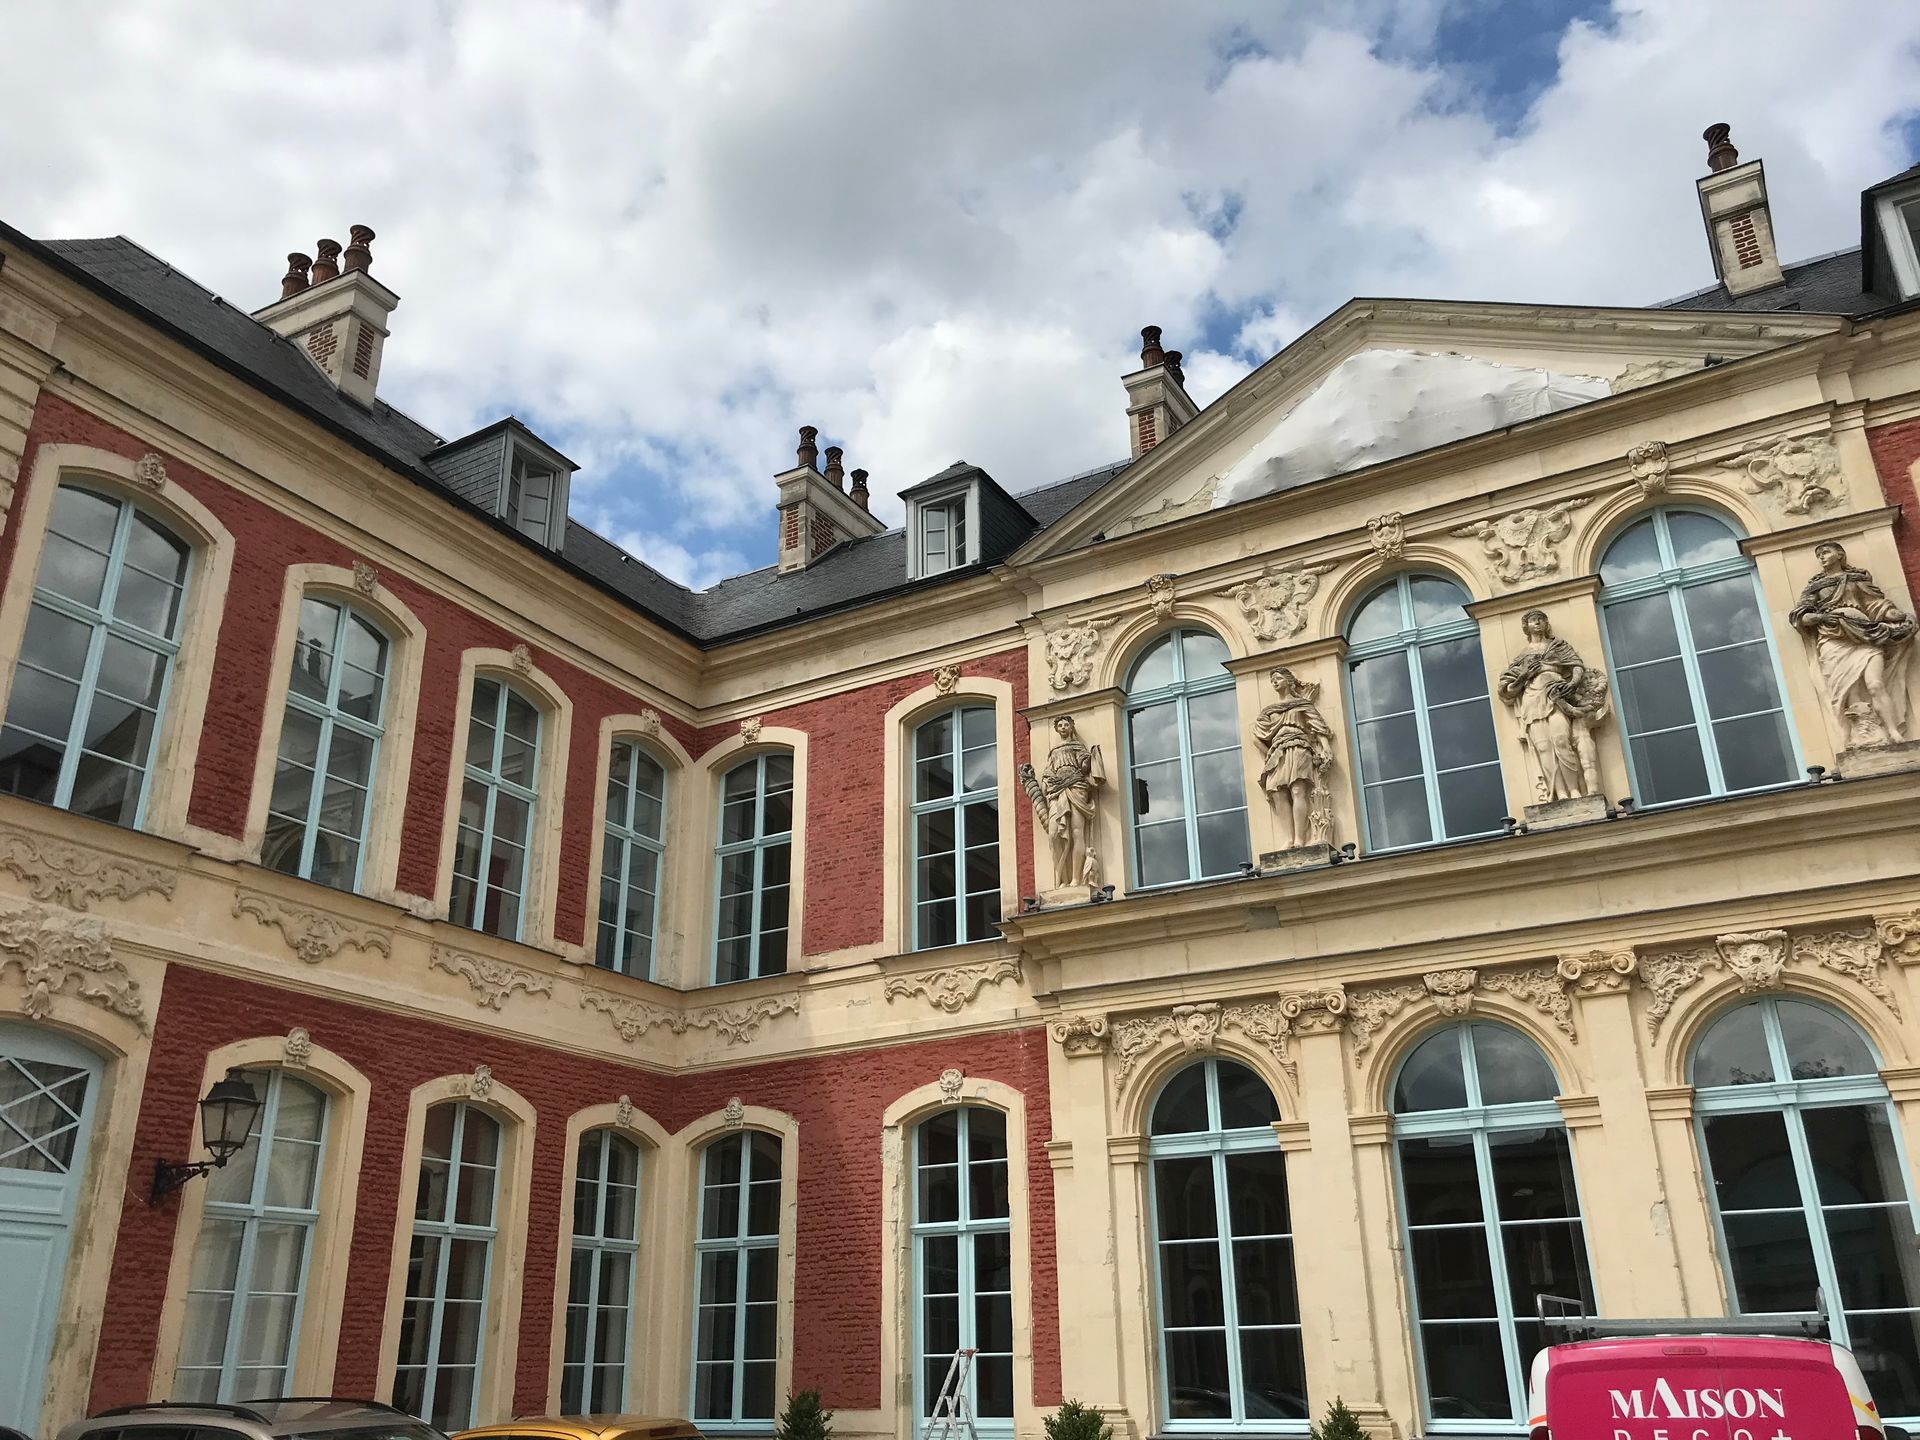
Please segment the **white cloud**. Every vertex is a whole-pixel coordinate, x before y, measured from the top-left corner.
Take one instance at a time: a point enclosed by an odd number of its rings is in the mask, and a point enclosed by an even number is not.
[[[448,435],[514,410],[591,468],[578,484],[594,515],[663,569],[696,583],[771,556],[773,483],[804,421],[872,472],[879,508],[895,515],[894,492],[962,455],[1017,489],[1124,454],[1123,374],[1143,323],[1161,323],[1199,393],[1214,394],[1353,293],[1634,303],[1689,290],[1712,278],[1693,192],[1706,122],[1727,119],[1744,154],[1765,156],[1783,249],[1804,256],[1852,243],[1859,189],[1908,162],[1891,125],[1920,91],[1920,9],[1853,0],[1620,1],[1606,26],[1572,24],[1560,38],[1558,74],[1511,132],[1431,50],[1446,0],[1316,4],[903,5],[887,0],[409,5],[343,0],[321,7],[233,7],[214,0],[140,0],[81,8],[44,1],[11,9],[0,84],[35,135],[0,158],[6,219],[40,236],[126,232],[243,305],[272,299],[284,254],[363,219],[377,228],[375,272],[402,294],[382,380],[387,394]]]

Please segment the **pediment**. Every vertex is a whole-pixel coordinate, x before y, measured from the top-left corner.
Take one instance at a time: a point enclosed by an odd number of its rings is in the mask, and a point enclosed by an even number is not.
[[[1034,540],[1021,558],[1032,559],[1075,548],[1097,536],[1112,539],[1588,404],[1822,334],[1843,323],[1835,316],[1354,300],[1253,372],[1108,486]]]

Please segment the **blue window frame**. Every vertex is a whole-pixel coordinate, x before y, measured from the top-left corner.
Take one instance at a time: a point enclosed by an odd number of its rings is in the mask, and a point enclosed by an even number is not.
[[[1740,550],[1738,534],[1725,520],[1705,512],[1667,507],[1638,519],[1609,544],[1600,564],[1603,635],[1619,708],[1636,803],[1649,806],[1793,783],[1800,773],[1791,721],[1784,708],[1775,652],[1750,559]]]
[[[130,502],[82,486],[65,483],[56,493],[0,738],[0,790],[134,828],[143,822],[155,741],[177,652],[191,556],[188,545]]]
[[[1149,1139],[1163,1409],[1167,1432],[1241,1430],[1305,1434],[1310,1427],[1285,1159],[1272,1126],[1280,1117],[1272,1093],[1256,1073],[1237,1062],[1210,1058],[1177,1071],[1164,1086],[1152,1109]]]
[[[666,800],[666,769],[634,739],[616,738],[612,744],[607,788],[596,962],[600,967],[643,978],[649,978],[657,923]]]
[[[609,1129],[594,1129],[581,1136],[578,1150],[560,1407],[567,1415],[627,1413],[632,1317],[637,1276],[641,1153],[636,1142]]]
[[[541,737],[541,713],[530,700],[499,680],[477,675],[473,684],[449,913],[451,922],[514,940],[521,939],[531,833],[536,806]]]
[[[264,1099],[245,1147],[207,1177],[205,1205],[191,1270],[173,1393],[175,1400],[224,1401],[290,1392],[314,1231],[319,1221],[318,1194],[327,1129],[327,1099],[316,1087],[281,1071],[248,1073],[247,1080]]]
[[[912,897],[916,950],[993,938],[1000,917],[999,822],[995,712],[989,705],[952,710],[922,723],[914,733]]]
[[[1234,677],[1224,666],[1230,652],[1216,636],[1202,630],[1180,629],[1159,637],[1136,659],[1127,684],[1129,774],[1135,880],[1141,888],[1237,874],[1251,856]]]
[[[501,1138],[499,1123],[478,1107],[462,1102],[442,1102],[427,1110],[392,1403],[446,1432],[472,1427],[482,1362],[493,1246],[497,1237],[496,1211]]]
[[[779,1320],[779,1243],[781,1200],[781,1141],[769,1134],[749,1131],[715,1140],[703,1153],[700,1223],[696,1248],[696,1300],[693,1357],[693,1418],[702,1430],[768,1430],[774,1416]]]
[[[1738,1005],[1709,1025],[1690,1057],[1696,1115],[1731,1303],[1742,1312],[1811,1311],[1824,1296],[1835,1342],[1852,1348],[1882,1415],[1910,1426],[1920,1417],[1920,1240],[1898,1121],[1869,1043],[1850,1021],[1823,1005],[1791,997],[1764,997]]]
[[[1008,1140],[1005,1114],[989,1108],[970,1106],[943,1110],[921,1122],[913,1131],[913,1284],[917,1299],[914,1332],[916,1414],[927,1420],[959,1348],[976,1350],[967,1390],[978,1430],[991,1434],[1011,1434],[1014,1408],[1012,1278]]]
[[[784,973],[787,962],[793,815],[793,758],[789,752],[758,755],[733,768],[723,779],[719,842],[717,852],[715,982],[721,983]]]
[[[346,604],[311,595],[301,603],[262,858],[268,867],[342,889],[358,889],[369,807],[369,792],[382,733],[390,643],[378,627]]]
[[[1355,750],[1362,791],[1362,820],[1367,848],[1376,852],[1500,832],[1506,805],[1478,628],[1465,609],[1469,596],[1455,581],[1434,575],[1402,574],[1373,590],[1356,608],[1348,625],[1348,686],[1355,722]]]
[[[1578,1194],[1552,1067],[1532,1040],[1508,1027],[1476,1022],[1442,1029],[1416,1046],[1400,1067],[1393,1093],[1397,1167],[1416,1330],[1430,1433],[1526,1428],[1529,1365],[1545,1341],[1535,1318],[1537,1292],[1580,1298],[1592,1313],[1593,1293]]]

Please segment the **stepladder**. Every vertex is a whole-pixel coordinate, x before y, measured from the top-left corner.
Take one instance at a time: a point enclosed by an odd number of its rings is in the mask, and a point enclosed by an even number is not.
[[[976,1352],[974,1348],[963,1348],[956,1351],[941,1386],[922,1435],[924,1440],[978,1440],[970,1395],[969,1381]]]

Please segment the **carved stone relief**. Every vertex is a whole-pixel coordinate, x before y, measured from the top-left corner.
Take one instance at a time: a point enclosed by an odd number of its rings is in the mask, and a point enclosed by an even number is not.
[[[745,717],[741,722],[740,732],[744,741],[750,744],[757,743],[762,732],[763,722],[760,716]]]
[[[1493,971],[1484,975],[1481,982],[1483,988],[1491,992],[1503,993],[1542,1012],[1570,1039],[1578,1037],[1572,1014],[1572,1000],[1567,983],[1557,966],[1549,964],[1513,970]]]
[[[1108,524],[1106,534],[1113,537],[1149,528],[1191,515],[1201,513],[1211,508],[1219,483],[1218,476],[1208,480],[1183,502],[1164,497],[1156,507]]]
[[[1111,1047],[1118,1060],[1114,1076],[1115,1089],[1120,1090],[1143,1059],[1160,1048],[1176,1043],[1188,1055],[1216,1050],[1221,1033],[1231,1030],[1268,1050],[1291,1077],[1295,1069],[1288,1042],[1293,1026],[1281,1000],[1228,1003],[1208,1002],[1177,1006],[1159,1014],[1126,1018],[1111,1025]]]
[[[374,595],[379,585],[379,574],[375,567],[362,560],[355,560],[352,566],[353,582],[356,592],[364,596],[370,597]]]
[[[629,1094],[623,1094],[618,1097],[615,1108],[615,1116],[616,1124],[622,1128],[632,1128],[635,1114],[635,1107]]]
[[[1171,574],[1157,574],[1147,578],[1145,585],[1149,606],[1156,615],[1164,619],[1172,616],[1177,600],[1176,577]]]
[[[1349,1039],[1356,1066],[1360,1065],[1377,1032],[1411,1005],[1426,1001],[1431,993],[1422,982],[1401,982],[1349,993],[1347,1010]]]
[[[164,489],[169,479],[164,460],[158,453],[149,451],[142,455],[136,463],[134,469],[134,478],[140,484],[152,490],[157,491]]]
[[[936,669],[933,676],[934,686],[937,694],[944,696],[952,695],[956,689],[960,676],[958,667],[944,664]]]
[[[1305,628],[1309,605],[1318,592],[1321,578],[1332,570],[1332,565],[1312,565],[1287,568],[1269,564],[1258,576],[1218,591],[1236,602],[1256,637],[1263,642],[1276,643],[1291,639]]]
[[[1096,1056],[1105,1052],[1109,1042],[1109,1024],[1104,1016],[1075,1015],[1054,1020],[1049,1027],[1050,1035],[1067,1056]]]
[[[1042,632],[1050,688],[1058,693],[1084,686],[1091,677],[1093,666],[1101,645],[1104,631],[1117,623],[1117,617],[1068,624]]]
[[[1472,994],[1480,974],[1474,967],[1450,970],[1429,972],[1422,976],[1423,986],[1441,1013],[1454,1018],[1464,1016],[1471,1008]]]
[[[950,1067],[942,1071],[937,1083],[943,1097],[949,1104],[958,1102],[965,1078],[964,1072],[958,1068]]]
[[[524,677],[530,675],[533,667],[529,647],[524,643],[515,643],[510,652],[511,665],[515,673]]]
[[[1807,582],[1788,619],[1811,643],[1814,674],[1845,737],[1844,749],[1897,745],[1907,740],[1907,674],[1916,628],[1915,617],[1892,604],[1867,570],[1850,567],[1844,547],[1829,540],[1814,547],[1822,570]]]
[[[741,1097],[736,1095],[729,1098],[722,1112],[725,1125],[731,1129],[738,1129],[744,1125],[745,1115],[745,1107]]]
[[[1905,943],[1908,934],[1897,917],[1882,917],[1873,924],[1819,928],[1791,934],[1784,930],[1728,933],[1707,941],[1664,948],[1640,955],[1639,975],[1651,998],[1646,1011],[1649,1035],[1655,1037],[1681,995],[1714,971],[1733,974],[1742,993],[1769,993],[1783,989],[1789,966],[1816,966],[1850,979],[1881,1001],[1898,1018],[1899,1004],[1881,973],[1889,952]]]
[[[1906,965],[1920,964],[1920,907],[1907,912],[1875,917],[1876,932],[1886,952],[1899,963]]]
[[[1531,608],[1521,619],[1528,643],[1505,669],[1496,687],[1518,727],[1533,778],[1537,803],[1544,804],[1601,794],[1601,778],[1592,729],[1607,716],[1609,704],[1608,680],[1603,670],[1588,665],[1569,642],[1555,637],[1545,611]]]
[[[84,912],[92,902],[107,898],[128,900],[150,892],[172,899],[177,878],[172,871],[116,858],[78,845],[9,828],[0,828],[0,868],[21,879],[34,900],[54,901]]]
[[[1577,993],[1584,995],[1616,993],[1624,989],[1637,967],[1636,955],[1630,950],[1612,951],[1594,950],[1587,952],[1563,955],[1559,959],[1557,967],[1562,980]]]
[[[1377,557],[1384,560],[1398,559],[1404,552],[1405,545],[1404,518],[1401,512],[1388,512],[1367,520],[1370,544]]]
[[[113,959],[107,931],[102,923],[32,906],[0,914],[0,972],[17,966],[23,993],[22,1009],[31,1019],[44,1020],[50,1015],[54,996],[70,989],[75,996],[134,1022],[144,1034],[149,1027],[138,985],[122,962]]]
[[[1264,758],[1259,782],[1275,813],[1283,851],[1311,845],[1329,846],[1333,843],[1331,794],[1327,781],[1335,751],[1331,729],[1317,708],[1318,682],[1302,682],[1288,668],[1274,668],[1269,675],[1276,698],[1256,716],[1253,733],[1254,743]]]
[[[1834,505],[1845,492],[1837,447],[1830,436],[1811,436],[1751,444],[1734,456],[1718,461],[1719,468],[1732,471],[1745,493],[1765,499],[1789,514],[1802,515]]]
[[[1671,466],[1668,447],[1664,441],[1650,440],[1633,446],[1627,453],[1627,464],[1632,478],[1646,496],[1653,497],[1665,493]]]
[[[470,1075],[458,1078],[451,1086],[453,1094],[466,1097],[483,1103],[489,1100],[495,1082],[490,1065],[477,1063]]]
[[[283,1062],[290,1067],[303,1068],[311,1062],[313,1044],[309,1030],[296,1026],[289,1030],[283,1044]]]
[[[886,980],[883,993],[889,1004],[896,999],[917,995],[922,996],[937,1009],[949,1014],[956,1013],[975,998],[987,984],[1008,980],[1019,981],[1021,974],[1020,963],[1014,959],[999,959],[976,964],[962,965],[908,975],[890,977]]]
[[[464,978],[475,993],[476,1003],[489,1010],[500,1011],[511,994],[517,990],[532,995],[552,996],[553,977],[536,975],[492,958],[435,945],[428,966]]]
[[[662,1027],[677,1036],[695,1029],[712,1029],[730,1045],[750,1041],[766,1021],[779,1014],[799,1012],[798,995],[785,995],[686,1011],[679,1011],[589,988],[581,992],[580,1007],[605,1014],[622,1040],[631,1044],[654,1027]]]
[[[650,737],[656,737],[660,734],[662,726],[661,718],[658,712],[650,707],[641,711],[638,717],[638,729],[641,734]]]
[[[311,965],[334,958],[348,945],[367,953],[377,951],[391,957],[390,937],[376,928],[346,923],[324,913],[256,892],[237,890],[232,913],[236,916],[251,916],[262,925],[278,929],[299,960]]]
[[[1559,546],[1571,531],[1571,512],[1587,504],[1591,497],[1578,497],[1543,507],[1525,507],[1492,520],[1478,521],[1451,531],[1455,537],[1478,538],[1499,579],[1508,586],[1558,573],[1561,565]]]

